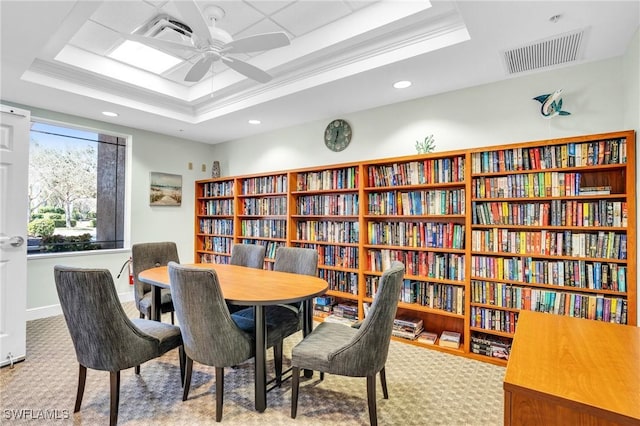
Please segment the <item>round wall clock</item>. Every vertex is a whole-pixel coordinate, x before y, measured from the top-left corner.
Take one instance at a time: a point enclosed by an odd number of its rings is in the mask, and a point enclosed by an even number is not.
[[[345,120],[337,119],[331,122],[326,128],[324,136],[325,145],[331,150],[337,152],[344,150],[350,143],[352,135],[351,127]]]

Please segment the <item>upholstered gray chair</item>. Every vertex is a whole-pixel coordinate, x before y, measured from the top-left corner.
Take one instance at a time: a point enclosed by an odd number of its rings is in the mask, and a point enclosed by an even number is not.
[[[138,278],[138,274],[144,270],[159,266],[165,266],[171,261],[179,263],[179,258],[177,248],[175,242],[152,242],[150,243],[140,243],[132,245],[132,259],[134,282],[134,295],[136,306],[140,312],[140,318],[151,319],[152,292],[151,285],[141,282]],[[173,307],[170,290],[166,289],[161,289],[161,313],[171,312],[171,322],[174,323]]]
[[[164,323],[142,319],[129,319],[119,301],[110,271],[106,269],[88,269],[59,266],[54,267],[55,282],[62,309],[74,346],[79,366],[79,378],[74,413],[80,410],[86,379],[87,368],[110,372],[110,424],[114,426],[117,422],[119,402],[120,370],[138,366],[142,363],[160,356],[174,348],[180,348],[180,356],[181,378],[183,374],[184,357],[180,327]]]
[[[263,269],[266,249],[266,247],[258,244],[241,244],[239,243],[232,246],[230,262],[233,265],[239,265],[259,269]]]
[[[285,338],[299,331],[303,326],[303,319],[302,302],[293,304],[284,304],[265,307],[265,316],[268,332],[272,339]],[[279,247],[276,252],[274,270],[279,271],[313,276],[317,276],[318,264],[318,252],[314,249],[294,247]],[[276,364],[276,384],[280,385],[282,372],[277,369],[278,365],[282,366],[282,353],[283,341],[279,344],[274,345],[274,357]],[[235,315],[243,317],[254,322],[254,312],[252,308],[246,308],[235,313]]]
[[[173,301],[183,337],[186,356],[186,365],[182,400],[187,400],[189,391],[193,365],[193,361],[215,367],[216,383],[216,422],[221,421],[224,389],[224,367],[235,366],[255,356],[255,344],[252,333],[245,331],[239,327],[236,321],[244,322],[245,320],[230,314],[223,296],[216,272],[214,270],[180,265],[174,262],[169,262],[170,285],[173,297]],[[269,337],[269,332],[267,328],[267,346],[271,347],[279,341]]]
[[[391,335],[404,275],[404,264],[394,261],[389,269],[383,272],[377,294],[367,316],[358,329],[339,324],[323,322],[292,349],[292,386],[291,417],[296,418],[300,369],[307,369],[321,372],[321,381],[326,373],[355,377],[367,377],[367,393],[370,422],[372,426],[377,425],[375,376],[379,371],[384,398],[388,399],[385,371],[385,367]]]
[[[263,269],[265,256],[266,247],[258,244],[234,244],[231,251],[230,264],[258,269]],[[246,306],[241,306],[227,303],[228,308],[231,313],[239,311],[246,308]]]

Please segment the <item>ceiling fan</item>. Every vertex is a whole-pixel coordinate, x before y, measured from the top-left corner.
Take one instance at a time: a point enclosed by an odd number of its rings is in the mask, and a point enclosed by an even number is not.
[[[182,43],[134,34],[124,35],[129,39],[162,50],[184,53],[185,51],[200,54],[200,58],[190,69],[183,80],[190,82],[200,81],[211,67],[215,61],[221,60],[230,68],[248,77],[261,83],[266,83],[273,77],[263,70],[242,60],[228,56],[228,54],[254,52],[268,50],[289,45],[290,41],[287,35],[283,32],[264,33],[245,37],[234,40],[229,33],[215,25],[225,14],[223,9],[214,5],[207,6],[202,12],[194,0],[186,1],[174,1],[174,4],[187,26],[185,33],[193,35],[190,38],[191,44]]]

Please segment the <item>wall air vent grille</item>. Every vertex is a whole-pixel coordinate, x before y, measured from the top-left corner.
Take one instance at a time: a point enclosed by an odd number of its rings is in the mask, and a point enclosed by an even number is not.
[[[504,58],[507,68],[509,74],[515,74],[528,71],[540,69],[576,61],[579,59],[584,38],[585,31],[582,29],[576,31],[533,43],[528,45],[513,49],[504,52]]]

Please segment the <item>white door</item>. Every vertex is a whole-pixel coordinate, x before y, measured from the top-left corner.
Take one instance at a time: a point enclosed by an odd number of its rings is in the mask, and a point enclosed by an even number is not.
[[[26,240],[28,217],[28,161],[30,118],[30,112],[0,104],[0,283],[0,367],[25,359],[26,350],[26,296],[27,274],[27,247]]]

